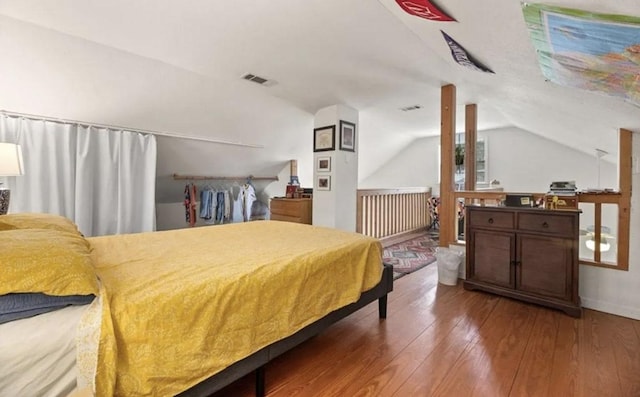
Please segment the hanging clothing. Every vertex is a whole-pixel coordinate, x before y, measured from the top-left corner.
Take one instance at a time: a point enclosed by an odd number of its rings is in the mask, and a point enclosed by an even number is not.
[[[215,217],[215,221],[218,223],[223,223],[224,219],[224,206],[225,208],[224,192],[220,191],[219,190],[216,194],[216,202]]]
[[[203,188],[200,193],[200,218],[206,220],[210,220],[212,217],[212,199],[213,193],[212,189],[208,188]]]
[[[224,221],[228,221],[227,222],[231,220],[231,196],[229,191],[225,189],[224,194],[224,215],[223,217]]]
[[[235,223],[244,221],[243,212],[243,205],[244,199],[243,190],[244,189],[240,188],[236,198],[233,202],[232,207],[232,216],[231,221]]]
[[[250,183],[246,183],[242,189],[243,195],[244,221],[248,221],[251,220],[252,206],[253,202],[257,200],[254,187]]]
[[[196,185],[190,183],[185,186],[185,198],[184,202],[185,208],[185,219],[188,224],[192,227],[196,224],[196,208],[197,204],[196,199]]]

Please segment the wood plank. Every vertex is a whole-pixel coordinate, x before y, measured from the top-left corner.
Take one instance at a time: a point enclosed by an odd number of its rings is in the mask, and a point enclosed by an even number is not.
[[[591,310],[585,310],[582,323],[584,339],[580,341],[580,373],[579,384],[585,388],[577,395],[586,397],[591,396],[622,396],[621,386],[618,377],[614,349],[614,345],[619,342],[615,340],[615,334],[607,323],[611,317],[599,312]]]
[[[509,395],[516,396],[557,395],[548,393],[549,384],[552,373],[552,368],[549,364],[553,362],[554,350],[558,332],[558,318],[566,315],[550,310],[538,310],[531,334],[528,341],[524,355],[519,365],[518,372]]]
[[[631,321],[617,316],[611,316],[602,314],[602,321],[605,322],[613,335],[613,342],[612,344],[622,396],[640,396],[640,337]],[[634,323],[640,323],[638,320]]]
[[[640,337],[640,321],[636,320],[633,320],[633,324],[635,329],[638,336],[639,339]]]
[[[429,323],[425,331],[413,338],[406,338],[403,342],[404,346],[419,345],[413,349],[399,345],[399,349],[395,349],[388,343],[382,343],[376,346],[374,354],[351,356],[352,360],[349,365],[340,369],[340,378],[336,379],[331,386],[319,391],[321,395],[329,395],[352,396],[360,394],[376,396],[381,394],[376,390],[370,391],[371,374],[382,374],[390,362],[403,361],[401,357],[411,356],[409,357],[423,356],[437,334],[433,332],[436,321],[436,318],[447,317],[460,310],[462,296],[468,295],[461,288],[457,288],[453,294],[442,293],[443,297],[435,300],[429,311],[423,315],[425,323]],[[393,375],[401,379],[406,372],[400,372],[398,366],[394,366]],[[424,337],[427,332],[431,337]],[[446,326],[441,330],[446,332]],[[451,321],[456,321],[453,316]],[[379,382],[373,380],[374,384]]]
[[[579,396],[581,386],[580,379],[580,343],[583,339],[583,320],[569,317],[559,312],[555,314],[558,326],[558,330],[554,345],[554,353],[553,358],[549,365],[551,369],[547,395],[552,396]]]
[[[456,240],[455,231],[455,224],[457,217],[454,217],[455,208],[453,192],[454,190],[454,144],[456,124],[456,87],[452,84],[441,87],[441,134],[440,138],[441,146],[440,192],[441,201],[439,210],[440,230],[440,246],[447,246]]]
[[[631,197],[632,187],[632,131],[620,128],[619,133],[619,151],[618,149],[619,158],[618,162],[619,166],[619,188],[622,196],[618,208],[618,252],[617,263],[620,270],[628,270],[629,266],[630,230]]]
[[[468,315],[458,320],[452,329],[447,328],[447,323],[435,325],[430,331],[425,333],[408,348],[409,352],[429,340],[434,332],[437,336],[433,337],[433,348],[423,353],[424,358],[412,372],[402,376],[398,374],[382,388],[380,395],[415,396],[422,396],[431,395],[448,373],[465,350],[472,344],[478,335],[478,330],[487,320],[500,298],[493,295],[481,293],[470,293],[476,296],[461,307],[465,308],[468,306]],[[397,384],[406,379],[398,388]],[[407,366],[406,370],[411,370],[412,366]],[[416,359],[420,360],[419,351]]]
[[[467,104],[465,107],[465,159],[464,163],[465,173],[465,190],[475,190],[477,177],[476,172],[476,152],[477,130],[477,104]]]
[[[471,345],[464,351],[440,384],[433,393],[434,396],[493,396],[497,397],[508,396],[529,338],[538,308],[530,305],[507,299],[500,299],[489,317],[478,330],[478,334]]]

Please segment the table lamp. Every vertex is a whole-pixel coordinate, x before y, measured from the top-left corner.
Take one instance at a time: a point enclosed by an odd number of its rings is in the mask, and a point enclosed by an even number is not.
[[[9,143],[0,143],[0,177],[9,176],[18,176],[23,174],[24,170],[22,158],[22,153],[20,145]],[[0,183],[0,215],[6,214],[8,210],[10,198],[10,189],[2,187],[2,183]]]

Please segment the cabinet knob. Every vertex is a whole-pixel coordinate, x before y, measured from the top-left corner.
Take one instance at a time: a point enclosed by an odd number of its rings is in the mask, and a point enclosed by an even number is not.
[[[543,222],[542,226],[544,227],[542,228],[548,228],[549,226],[550,225],[546,222]]]
[[[493,224],[494,223],[494,219],[493,218],[489,218],[488,221],[489,224]]]

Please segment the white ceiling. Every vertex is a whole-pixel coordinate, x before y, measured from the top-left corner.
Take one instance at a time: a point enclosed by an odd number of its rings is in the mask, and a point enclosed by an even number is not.
[[[393,0],[259,0],[248,2],[149,0],[55,0],[0,0],[0,15],[161,63],[202,77],[211,82],[252,85],[239,79],[244,73],[253,73],[276,81],[272,87],[252,86],[245,91],[275,97],[312,115],[321,107],[343,103],[360,111],[361,175],[366,175],[415,138],[440,134],[440,86],[451,83],[457,86],[458,130],[464,129],[464,104],[478,104],[479,130],[515,126],[590,153],[599,148],[615,154],[618,127],[640,132],[640,107],[603,94],[562,87],[544,80],[522,14],[520,2],[500,0],[440,0],[443,9],[459,21],[451,23],[432,22],[406,14]],[[640,16],[638,0],[560,0],[550,4],[605,13]],[[440,32],[442,28],[496,74],[477,72],[455,64]],[[399,107],[421,104],[422,110],[402,112]],[[167,131],[171,126],[153,126]]]

